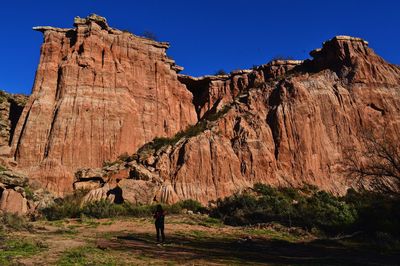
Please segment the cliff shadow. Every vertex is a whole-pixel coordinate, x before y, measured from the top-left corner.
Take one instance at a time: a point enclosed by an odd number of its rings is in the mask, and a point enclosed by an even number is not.
[[[117,236],[116,239],[106,240],[101,240],[97,243],[99,248],[103,249],[120,250],[134,252],[146,257],[155,259],[159,259],[181,263],[194,263],[199,260],[204,260],[211,262],[246,265],[263,264],[292,265],[296,264],[317,265],[396,265],[400,259],[400,254],[385,254],[373,249],[369,249],[361,246],[346,245],[338,241],[328,240],[316,240],[309,242],[300,242],[294,243],[281,240],[258,238],[251,239],[217,238],[204,236],[194,239],[178,234],[167,236],[167,242],[163,245],[157,245],[154,234],[144,233],[139,234],[130,234]]]
[[[19,119],[21,115],[24,108],[24,106],[19,104],[13,100],[9,100],[10,106],[8,118],[10,122],[10,130],[9,145],[11,145],[16,127]]]

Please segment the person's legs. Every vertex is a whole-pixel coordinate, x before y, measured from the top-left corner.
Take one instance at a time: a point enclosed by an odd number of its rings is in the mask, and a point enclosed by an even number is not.
[[[157,242],[161,241],[160,240],[160,228],[156,223],[155,227],[156,225],[156,230]]]
[[[160,227],[161,234],[162,240],[162,242],[165,242],[164,225],[163,225],[161,226]]]

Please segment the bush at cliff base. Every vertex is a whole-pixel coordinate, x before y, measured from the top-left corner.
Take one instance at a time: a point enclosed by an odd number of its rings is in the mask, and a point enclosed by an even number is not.
[[[0,233],[7,230],[17,230],[15,231],[24,230],[31,230],[32,226],[29,222],[28,218],[24,216],[21,216],[17,214],[9,213],[0,213]]]
[[[123,204],[115,204],[107,200],[94,201],[81,206],[82,199],[86,192],[84,191],[78,191],[73,194],[62,199],[58,199],[54,204],[40,211],[46,220],[58,220],[66,218],[79,218],[83,216],[95,218],[108,218],[129,216],[134,217],[152,217],[157,205],[135,205],[125,201]],[[190,210],[194,212],[199,212],[204,213],[208,210],[198,202],[194,200],[184,200],[171,205],[163,205],[164,210],[169,214],[177,214],[181,213],[183,209]]]
[[[386,196],[381,194],[369,192],[358,193],[353,190],[349,191],[345,197],[337,197],[324,191],[320,191],[315,187],[309,185],[299,189],[287,188],[273,188],[267,185],[256,184],[251,192],[233,195],[217,201],[217,206],[211,210],[211,217],[222,219],[224,223],[231,225],[252,225],[260,223],[278,222],[286,226],[298,226],[309,230],[316,228],[328,234],[334,234],[359,231],[370,232],[386,232],[392,235],[399,236],[400,220],[399,198],[395,196]]]

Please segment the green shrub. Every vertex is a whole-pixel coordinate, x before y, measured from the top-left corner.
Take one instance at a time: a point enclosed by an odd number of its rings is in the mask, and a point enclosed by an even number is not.
[[[119,156],[118,155],[118,160],[122,162],[129,162],[133,161],[133,157],[129,155],[129,154],[125,152],[126,153],[124,153]]]
[[[274,188],[270,186],[261,184],[256,184],[253,188],[254,193],[249,193],[237,194],[217,201],[217,207],[211,210],[211,216],[222,219],[226,224],[235,225],[246,225],[270,222],[277,222],[289,226],[299,226],[309,229],[316,227],[329,233],[335,233],[349,230],[357,218],[357,214],[355,209],[344,201],[325,192],[321,191],[315,191],[308,188],[303,189],[283,188]],[[304,191],[312,193],[308,196]]]
[[[185,209],[190,210],[197,213],[198,212],[202,213],[206,213],[207,212],[207,208],[203,206],[200,202],[196,201],[197,200],[187,199],[189,200],[184,200],[178,203],[181,209]]]
[[[4,213],[0,215],[0,229],[4,230],[5,229],[11,229],[19,231],[20,230],[30,230],[32,229],[32,225],[31,225],[26,217],[20,216],[18,214],[8,213]]]
[[[138,154],[148,150],[152,150],[152,149],[156,151],[167,145],[174,145],[180,140],[185,137],[189,138],[192,137],[196,136],[203,132],[206,128],[207,124],[206,121],[199,121],[198,123],[194,125],[190,125],[186,130],[178,132],[175,136],[171,138],[159,137],[154,138],[153,141],[148,143],[143,146],[138,150]]]
[[[189,125],[185,130],[177,132],[172,138],[158,137],[154,138],[151,142],[145,144],[138,150],[137,154],[140,154],[146,151],[153,150],[157,151],[163,147],[169,145],[174,145],[179,142],[183,138],[189,138],[194,137],[200,134],[206,130],[208,125],[208,121],[214,121],[221,117],[221,116],[225,114],[231,109],[231,105],[224,105],[221,110],[215,113],[211,113],[205,116],[204,118],[194,125]],[[112,165],[114,163],[107,162],[108,165]]]
[[[277,222],[287,226],[299,226],[309,230],[317,229],[328,234],[335,234],[345,232],[362,231],[373,237],[377,235],[383,236],[400,237],[400,198],[395,195],[387,195],[371,192],[358,192],[351,190],[343,197],[337,197],[324,191],[320,191],[314,186],[307,185],[299,189],[289,188],[276,188],[261,184],[254,184],[253,193],[237,194],[217,201],[217,206],[211,210],[210,216],[221,219],[225,224],[236,225],[246,225],[270,222]]]
[[[357,219],[357,213],[355,208],[336,197],[323,191],[319,191],[297,205],[297,217],[295,217],[300,225],[308,229],[315,227],[319,228],[327,232],[333,233],[343,231],[348,231]]]
[[[278,55],[274,56],[271,60],[271,61],[278,60],[282,60],[284,61],[289,60],[293,60],[295,59],[291,56],[283,55]]]
[[[158,40],[157,36],[152,32],[148,31],[144,31],[143,33],[143,37],[144,37],[151,40],[156,41]]]
[[[207,114],[204,119],[208,121],[215,121],[221,117],[229,111],[232,107],[231,105],[224,105],[218,112],[214,113]]]
[[[100,200],[102,201],[97,201],[86,204],[82,209],[80,212],[86,216],[94,218],[108,218],[113,217],[124,216],[125,212],[125,210],[124,206],[117,204],[115,204],[107,200]]]
[[[34,198],[34,194],[30,187],[26,186],[28,187],[24,187],[24,190],[26,199],[31,200],[35,199]]]
[[[221,69],[217,71],[213,74],[217,76],[218,75],[228,75],[226,71],[222,69]]]
[[[58,220],[66,218],[79,218],[81,214],[81,211],[78,203],[70,202],[64,200],[61,204],[57,204],[57,203],[50,206],[41,210],[41,212],[47,220]]]
[[[117,162],[113,161],[115,162],[108,161],[104,161],[102,167],[109,167],[115,164]]]
[[[88,203],[83,206],[81,204],[82,195],[75,195],[68,196],[64,199],[60,199],[53,205],[40,211],[47,220],[58,220],[66,218],[77,218],[86,217],[99,219],[100,218],[125,217],[123,216],[132,217],[152,217],[157,205],[135,205],[126,201],[122,204],[115,204],[107,200],[102,200]],[[170,205],[163,205],[163,209],[169,214],[181,214],[183,208],[198,212],[206,213],[207,209],[198,202],[193,200],[186,200]]]
[[[41,214],[48,220],[58,220],[66,218],[79,218],[81,214],[81,210],[80,206],[83,197],[87,194],[87,190],[77,190],[71,195],[69,195],[64,198],[55,200],[55,203],[44,209],[40,210]]]
[[[24,216],[21,216],[17,214],[13,213],[2,213],[4,214],[0,214],[0,231],[3,231],[7,229],[18,230],[16,231],[24,230],[28,230],[28,231],[32,230],[32,224],[30,224],[28,218]]]
[[[366,191],[360,192],[350,189],[343,198],[347,203],[355,208],[358,214],[358,218],[354,226],[357,230],[361,230],[367,232],[372,235],[376,234],[376,232],[388,233],[394,236],[400,237],[400,198],[396,195],[387,195],[380,193]]]
[[[0,242],[0,265],[22,265],[12,260],[18,258],[26,258],[37,254],[47,249],[47,245],[43,242],[29,239],[23,239],[19,238],[19,239],[8,238]]]

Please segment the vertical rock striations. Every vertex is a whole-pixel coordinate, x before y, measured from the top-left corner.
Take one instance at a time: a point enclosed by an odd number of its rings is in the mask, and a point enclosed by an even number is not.
[[[372,51],[363,39],[339,36],[325,43],[323,48],[310,52],[314,59],[304,61],[274,61],[251,70],[235,72],[224,76],[209,76],[198,78],[183,76],[178,77],[195,96],[194,102],[198,116],[201,120],[193,130],[179,140],[160,148],[157,143],[142,147],[135,161],[143,166],[154,175],[149,182],[157,183],[159,187],[153,195],[160,200],[167,202],[190,198],[204,202],[226,196],[259,182],[285,186],[300,186],[307,183],[335,193],[343,193],[351,186],[355,186],[355,180],[348,180],[342,170],[341,161],[347,148],[363,147],[362,134],[369,129],[378,134],[385,128],[387,134],[396,141],[400,135],[400,68],[386,62]],[[126,177],[132,179],[151,175],[137,174],[139,168],[130,163],[125,166],[131,169]]]
[[[181,69],[165,54],[169,44],[135,36],[130,33],[110,28],[105,19],[96,15],[92,15],[86,18],[75,18],[74,29],[64,29],[49,27],[35,27],[34,29],[44,33],[44,42],[42,46],[40,60],[31,97],[24,109],[15,131],[12,143],[12,151],[19,168],[51,190],[61,194],[71,190],[74,171],[80,167],[100,167],[104,161],[116,159],[119,154],[135,152],[138,147],[158,136],[171,136],[197,121],[196,114],[192,104],[192,94],[177,80],[177,72]]]
[[[360,135],[370,129],[377,134],[384,128],[387,135],[396,140],[400,134],[400,68],[385,61],[371,50],[366,41],[355,37],[338,36],[324,43],[322,48],[311,52],[312,60],[276,60],[249,70],[234,71],[228,75],[195,77],[176,74],[182,69],[166,56],[167,43],[158,42],[109,27],[105,19],[96,15],[85,18],[75,18],[74,29],[35,27],[44,34],[44,42],[32,94],[16,125],[16,119],[6,120],[7,127],[0,132],[7,137],[0,138],[0,151],[7,153],[11,141],[11,154],[18,164],[18,169],[50,190],[61,195],[75,188],[92,188],[85,201],[105,198],[118,179],[128,201],[135,203],[151,203],[154,199],[168,203],[190,198],[204,203],[249,187],[258,182],[286,186],[299,186],[306,183],[337,193],[342,193],[355,183],[343,174],[340,163],[347,148],[365,146]],[[3,197],[2,208],[20,208],[8,204],[12,187],[4,185],[1,190]],[[100,169],[88,169],[102,166],[103,162],[115,160],[121,153],[135,154]],[[11,101],[0,106],[0,115],[9,112]]]

